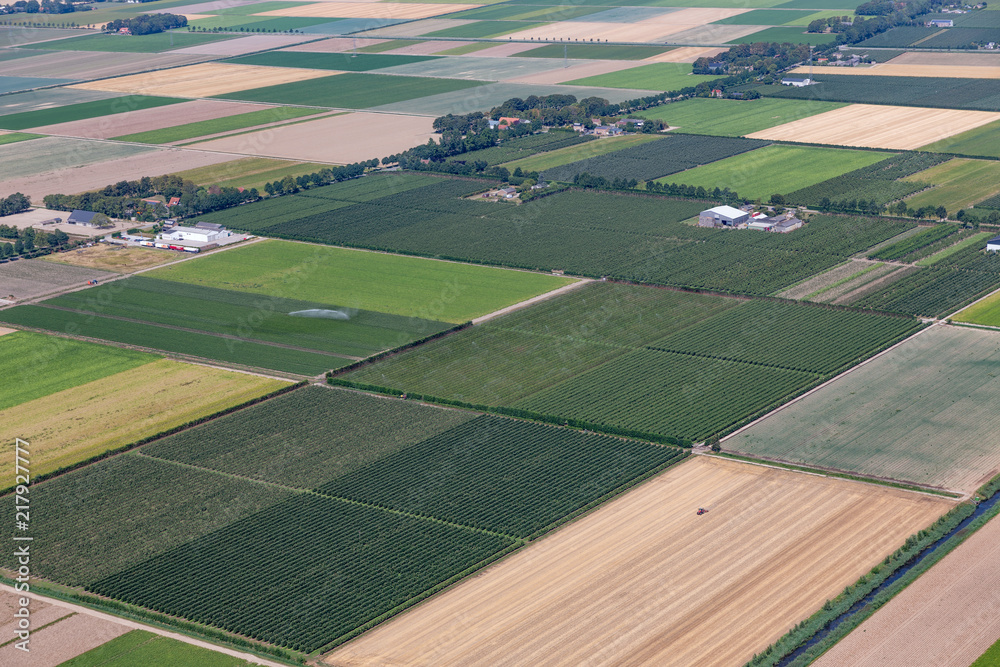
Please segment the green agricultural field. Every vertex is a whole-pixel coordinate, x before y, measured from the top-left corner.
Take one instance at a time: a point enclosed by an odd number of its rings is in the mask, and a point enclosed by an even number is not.
[[[886,157],[880,152],[827,148],[773,145],[661,178],[660,182],[679,183],[708,188],[728,188],[744,197],[764,200],[776,193],[784,194],[875,163]]]
[[[961,159],[957,158],[904,178],[903,180],[934,184],[933,188],[916,194],[906,200],[907,205],[915,209],[927,206],[944,206],[950,214],[956,213],[959,209],[968,208],[976,203],[1000,193],[1000,162],[994,161]]]
[[[799,25],[798,21],[812,15],[808,11],[789,9],[761,9],[747,12],[713,22],[713,24],[724,25],[745,25],[778,26],[791,24]]]
[[[961,251],[970,246],[984,247],[987,240],[994,236],[995,232],[972,233],[956,244],[948,246],[915,262],[916,266],[931,266]]]
[[[996,327],[1000,328],[1000,293],[993,294],[952,316],[952,321]]]
[[[63,663],[58,667],[133,667],[138,664],[147,667],[182,667],[186,666],[211,667],[253,667],[257,664],[219,652],[142,630],[133,630]]]
[[[631,69],[564,82],[568,85],[574,85],[663,91],[678,90],[689,87],[693,87],[704,81],[710,81],[720,78],[714,75],[691,75],[692,65],[687,63],[652,63]]]
[[[487,82],[452,79],[438,79],[422,77],[396,76],[362,73],[346,73],[332,76],[248,90],[217,96],[219,98],[337,108],[362,109],[428,96],[482,86]]]
[[[650,289],[597,283],[543,304],[487,323],[349,373],[336,381],[505,410],[549,421],[575,420],[575,426],[658,439],[698,439],[734,426],[785,397],[865,357],[918,327],[917,320],[766,301],[737,302],[721,298],[680,293],[651,296]],[[774,347],[767,343],[777,337],[795,341],[793,346]],[[619,296],[633,301],[628,305],[618,304]],[[641,323],[625,336],[619,332]]]
[[[224,61],[238,64],[333,70],[359,72],[379,69],[436,59],[432,56],[417,56],[386,54],[319,53],[311,52],[271,51],[231,59]]]
[[[547,25],[541,22],[496,21],[481,21],[427,33],[421,36],[431,38],[451,37],[462,38],[486,38],[497,37],[511,33]]]
[[[0,145],[1,145],[39,138],[44,135],[41,135],[19,132],[14,132],[6,134],[0,134]]]
[[[152,144],[164,144],[272,123],[276,123],[297,118],[323,113],[318,109],[287,107],[275,107],[270,109],[266,109],[209,120],[185,124],[139,133],[115,137],[114,140]]]
[[[492,48],[495,44],[488,42],[470,42],[457,47],[443,50],[436,53],[435,55],[444,56],[455,56],[464,55],[489,48]]]
[[[144,446],[141,451],[147,455],[242,477],[303,489],[310,489],[366,467],[375,462],[473,419],[477,413],[462,410],[440,409],[409,401],[391,400],[351,391],[311,386],[289,393]]]
[[[187,283],[321,303],[334,302],[342,306],[397,315],[459,323],[496,310],[570,283],[571,279],[544,275],[408,257],[278,241],[268,241],[160,269],[146,276]]]
[[[1000,121],[996,121],[922,147],[920,150],[975,156],[994,157],[1000,157]]]
[[[835,42],[836,35],[829,33],[807,33],[804,27],[773,27],[727,42],[731,44],[745,44],[761,42],[796,43],[820,46]]]
[[[187,31],[194,32],[196,28],[210,30],[214,28],[220,28],[227,32],[270,32],[274,31],[278,32],[291,31],[331,22],[330,18],[293,17],[259,16],[220,15],[189,22]]]
[[[18,130],[98,117],[113,114],[130,112],[184,102],[184,99],[130,95],[68,105],[0,116],[0,129]]]
[[[299,176],[319,171],[328,165],[313,163],[304,163],[266,158],[245,158],[179,172],[175,174],[203,186],[214,185],[262,189],[265,183],[283,179],[285,175]]]
[[[181,466],[132,453],[110,458],[32,487],[32,504],[37,513],[33,525],[38,532],[34,543],[41,547],[33,563],[39,576],[70,585],[83,585],[140,563],[152,557],[289,498],[291,493],[277,487]]]
[[[191,356],[233,364],[286,372],[304,376],[313,376],[351,363],[350,358],[296,348],[257,342],[250,338],[227,338],[215,335],[175,329],[136,321],[116,319],[33,305],[24,305],[0,311],[0,321],[57,332],[70,331],[86,337],[115,342],[131,346],[140,346],[186,356]]]
[[[958,327],[932,326],[907,342],[721,444],[723,448],[765,457],[970,492],[1000,467],[1000,456],[992,436],[1000,420],[989,397],[1000,388],[1000,351],[997,332]]]
[[[405,390],[468,403],[506,406],[642,345],[741,303],[737,300],[609,283],[592,283],[516,313],[512,313],[350,373],[343,377],[353,382]],[[472,363],[478,357],[483,363]]]
[[[597,139],[592,136],[584,136],[574,132],[550,130],[544,133],[509,139],[505,141],[500,145],[459,154],[447,160],[467,163],[484,162],[491,166],[509,162],[541,153],[548,153],[586,143],[592,143]]]
[[[1000,664],[1000,638],[995,643],[980,656],[970,667],[995,667]]]
[[[30,332],[16,332],[0,336],[0,367],[5,369],[7,379],[0,394],[0,410],[149,363],[157,359],[154,355]]]
[[[411,39],[413,40],[401,39],[390,39],[387,41],[358,48],[356,52],[363,53],[380,53],[382,52],[424,43],[427,40]]]
[[[637,46],[629,45],[607,45],[575,43],[571,44],[551,44],[516,54],[520,57],[559,58],[567,57],[573,59],[628,60],[640,60],[662,54],[676,47]]]
[[[45,306],[157,324],[210,334],[290,346],[301,349],[360,358],[437,333],[450,327],[449,323],[357,309],[343,303],[313,302],[274,296],[263,298],[259,294],[137,276],[122,281],[66,294],[43,302]],[[311,317],[290,315],[320,310],[331,317]]]
[[[104,34],[87,35],[37,44],[35,48],[50,50],[90,51],[133,53],[157,53],[176,49],[203,45],[209,43],[234,38],[236,35],[170,31],[146,35],[127,36]]]
[[[782,25],[791,26],[806,26],[814,20],[823,19],[827,19],[835,17],[848,17],[848,20],[853,20],[853,10],[826,10],[818,12],[810,13],[803,12],[798,19],[788,21]]]
[[[260,14],[264,12],[290,8],[307,5],[311,3],[304,1],[285,2],[284,0],[263,0],[265,1],[244,5],[229,6],[222,8],[204,12],[205,14],[230,16],[234,15],[239,16],[246,16]]]
[[[658,139],[658,135],[646,134],[636,134],[616,137],[608,137],[535,155],[510,162],[505,165],[508,169],[512,171],[519,167],[524,171],[543,171],[574,162],[613,152]]]
[[[683,102],[667,104],[638,113],[641,117],[664,121],[672,127],[677,127],[679,132],[725,136],[742,136],[804,118],[836,109],[847,105],[841,103],[791,100],[784,100],[773,98],[762,98],[754,100],[737,100],[702,98],[694,98]]]

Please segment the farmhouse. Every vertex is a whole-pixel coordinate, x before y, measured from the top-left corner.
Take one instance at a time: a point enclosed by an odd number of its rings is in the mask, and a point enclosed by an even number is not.
[[[955,22],[951,19],[935,19],[928,21],[926,25],[930,27],[953,27]]]
[[[804,87],[813,84],[813,80],[810,78],[786,77],[781,80],[782,85],[786,85],[796,87]]]
[[[765,217],[764,219],[750,221],[747,225],[748,229],[763,231],[772,231],[774,226],[776,224],[772,218]]]
[[[623,131],[621,127],[600,125],[595,128],[593,132],[596,136],[617,136],[623,134]]]
[[[748,221],[750,216],[747,212],[725,205],[702,211],[699,216],[699,226],[704,227],[731,226],[735,226]]]
[[[988,241],[986,246],[986,250],[992,252],[1000,251],[1000,235]]]
[[[89,227],[97,227],[93,220],[97,213],[89,211],[78,210],[74,210],[69,215],[66,222],[69,224],[79,225]]]

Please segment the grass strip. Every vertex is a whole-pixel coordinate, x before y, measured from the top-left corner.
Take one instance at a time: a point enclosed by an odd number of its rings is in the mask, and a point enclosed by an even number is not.
[[[815,297],[827,292],[862,276],[882,266],[882,263],[876,263],[856,273],[837,281],[830,285],[824,287],[804,297],[804,300],[813,300]]]
[[[981,233],[973,235],[953,245],[947,247],[937,252],[914,263],[916,266],[927,267],[937,263],[957,253],[967,247],[984,241],[988,238],[993,236],[994,232],[981,232]]]
[[[324,113],[323,109],[298,108],[294,107],[276,107],[270,109],[266,109],[209,120],[190,123],[143,132],[114,137],[113,140],[152,144],[162,144],[268,124],[308,116]]]

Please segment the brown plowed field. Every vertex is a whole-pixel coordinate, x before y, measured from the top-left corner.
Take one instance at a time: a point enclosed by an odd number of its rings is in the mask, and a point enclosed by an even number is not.
[[[383,43],[388,40],[379,39],[338,37],[293,46],[280,50],[287,51],[295,51],[329,53],[349,52],[356,48],[362,48]]]
[[[914,149],[1000,119],[1000,113],[980,111],[956,110],[882,105],[854,104],[760,131],[746,136],[754,138],[852,146],[904,149]]]
[[[1000,520],[993,519],[960,546],[918,579],[814,663],[816,667],[958,667],[966,667],[974,662],[1000,635]]]
[[[321,2],[313,4],[302,5],[259,13],[259,16],[329,17],[334,18],[374,18],[397,19],[420,19],[476,8],[482,5],[474,4],[446,4],[375,2],[371,3],[349,2]]]
[[[671,469],[589,515],[328,655],[325,663],[342,667],[378,665],[699,665],[741,665],[843,589],[918,530],[925,527],[951,507],[951,502],[890,489],[700,456]],[[697,507],[708,507],[709,514],[696,516]]]
[[[196,100],[175,105],[132,111],[100,117],[45,126],[31,129],[30,132],[94,139],[103,139],[164,128],[184,123],[190,123],[218,118],[270,108],[271,105],[252,104],[217,100]]]
[[[847,67],[831,68],[823,71],[823,75],[873,75],[907,77],[971,78],[989,78],[993,79],[1000,78],[1000,58],[992,67],[983,64],[969,65],[945,64],[910,64],[898,63],[894,61],[863,68],[859,67],[853,68]],[[801,67],[793,69],[791,73],[809,74],[809,67]]]
[[[358,112],[326,117],[312,121],[274,127],[255,132],[201,142],[194,145],[199,149],[234,153],[242,155],[282,158],[302,161],[346,164],[397,153],[417,145],[426,144],[428,139],[435,136],[432,129],[433,119],[429,117]]]
[[[643,60],[643,62],[679,62],[692,63],[701,57],[712,57],[727,49],[715,47],[680,47],[667,52]]]
[[[224,40],[173,50],[172,54],[195,54],[221,56],[236,56],[298,44],[315,38],[315,35],[304,34],[302,35],[255,35]]]
[[[557,84],[564,81],[606,74],[636,67],[636,61],[628,60],[590,60],[588,61],[574,61],[569,67],[556,69],[550,71],[516,75],[502,81],[509,82],[540,84]]]
[[[278,67],[272,67],[218,63],[206,63],[74,85],[74,89],[99,90],[132,94],[167,96],[192,98],[209,97],[254,88],[306,80],[331,75],[331,71]]]

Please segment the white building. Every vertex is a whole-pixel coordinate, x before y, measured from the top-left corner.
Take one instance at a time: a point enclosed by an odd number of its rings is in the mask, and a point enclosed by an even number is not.
[[[734,208],[730,206],[725,205],[702,211],[699,216],[699,226],[705,227],[728,226],[735,226],[748,221],[750,217],[750,214],[739,209]]]
[[[168,231],[162,232],[158,238],[170,241],[193,241],[205,243],[211,243],[216,241],[229,235],[228,232],[210,229],[206,229],[193,227],[184,227],[178,226]]]
[[[1000,236],[994,238],[987,242],[986,250],[993,252],[1000,251]]]
[[[804,87],[810,85],[814,83],[812,79],[808,78],[786,77],[781,80],[782,85],[786,85],[796,87]]]

